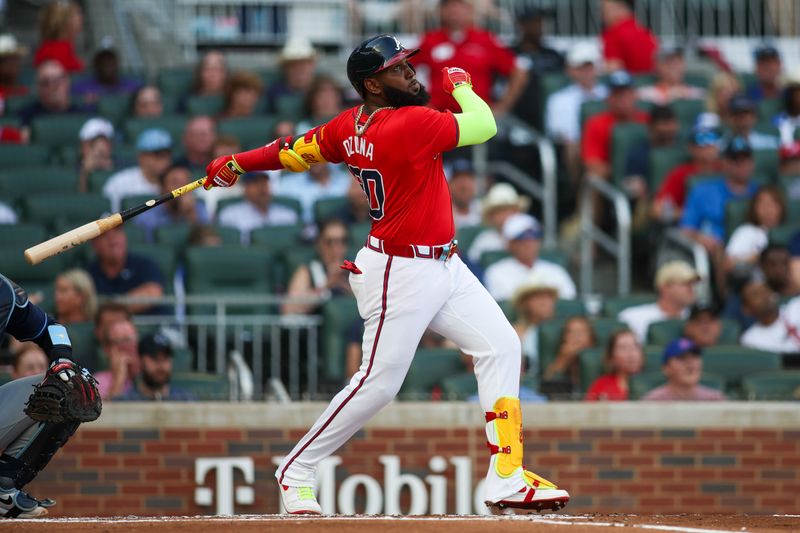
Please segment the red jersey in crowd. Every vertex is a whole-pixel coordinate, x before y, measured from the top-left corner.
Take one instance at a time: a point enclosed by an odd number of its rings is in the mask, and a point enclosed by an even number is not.
[[[612,162],[610,157],[613,127],[621,121],[614,115],[606,110],[595,115],[586,121],[582,137],[582,158],[585,163],[596,161],[607,163]],[[640,110],[636,110],[632,122],[648,123],[648,114]]]
[[[651,73],[655,67],[655,58],[658,47],[657,39],[649,30],[639,25],[634,17],[629,17],[602,31],[601,37],[603,44],[603,54],[606,61],[617,60],[623,62],[623,68],[631,74]]]
[[[596,379],[592,384],[587,391],[585,400],[590,401],[625,401],[629,399],[629,390],[621,388],[617,376],[613,374],[607,374]]]
[[[450,242],[454,235],[454,224],[449,190],[443,169],[441,152],[455,148],[458,141],[458,126],[453,114],[419,106],[409,106],[396,109],[381,109],[375,112],[362,136],[357,136],[355,122],[359,107],[344,111],[321,128],[318,138],[322,154],[326,160],[332,163],[344,162],[361,185],[369,200],[372,223],[371,235],[394,244],[442,245]],[[365,114],[359,121],[360,126],[366,123]]]
[[[430,71],[430,87],[437,89],[442,86],[442,67],[460,67],[471,74],[474,92],[485,101],[491,101],[491,88],[496,75],[509,76],[515,68],[516,55],[506,47],[490,32],[473,27],[465,31],[462,39],[456,40],[444,29],[428,32],[423,38],[419,46],[420,52],[410,61],[415,65],[426,65]],[[431,106],[440,110],[461,111],[456,102],[451,96],[440,90],[431,90]]]
[[[70,41],[54,40],[56,41],[46,41],[42,43],[35,53],[34,62],[34,66],[38,67],[42,63],[48,60],[54,60],[60,63],[68,73],[80,72],[84,69],[84,65],[82,61],[76,54],[74,50],[73,45]]]
[[[688,191],[688,181],[691,176],[698,174],[698,166],[693,162],[687,162],[676,167],[668,173],[663,182],[656,195],[656,200],[663,201],[669,199],[675,206],[682,207],[685,203]]]

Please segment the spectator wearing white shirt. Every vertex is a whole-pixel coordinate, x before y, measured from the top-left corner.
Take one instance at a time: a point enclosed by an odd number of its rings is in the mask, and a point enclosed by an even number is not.
[[[477,191],[476,178],[470,161],[465,159],[457,159],[451,163],[448,184],[452,201],[454,221],[456,229],[468,226],[474,226],[481,224],[481,215],[480,202],[477,198]]]
[[[689,314],[689,308],[695,301],[694,284],[700,279],[696,271],[685,261],[676,260],[665,263],[657,270],[655,278],[655,288],[658,293],[658,297],[656,302],[626,308],[618,314],[618,319],[626,324],[634,333],[641,344],[645,343],[649,326],[653,323],[673,319],[686,319]]]
[[[668,105],[676,100],[695,99],[703,99],[706,91],[701,88],[688,85],[684,81],[686,70],[686,63],[684,57],[684,51],[681,47],[672,46],[659,49],[656,70],[658,78],[653,85],[642,87],[638,92],[639,99],[658,105]]]
[[[353,178],[338,165],[325,164],[321,165],[313,165],[307,172],[300,174],[282,175],[277,193],[281,195],[296,198],[302,204],[302,219],[305,224],[310,225],[314,223],[314,204],[320,199],[340,197],[346,198],[350,182]]]
[[[742,345],[757,349],[779,353],[800,353],[800,333],[797,328],[800,324],[800,299],[796,298],[789,301],[786,305],[779,307],[779,296],[764,283],[757,281],[751,281],[742,288],[742,311],[747,315],[755,319],[755,323],[744,332],[740,340]]]
[[[250,240],[250,234],[252,230],[265,226],[292,225],[298,223],[298,215],[293,209],[272,202],[272,195],[270,181],[268,174],[264,172],[249,172],[242,175],[239,180],[242,184],[244,192],[244,200],[226,207],[221,210],[218,215],[218,225],[237,228],[240,232],[242,243],[246,245]]]
[[[0,224],[15,224],[18,222],[18,218],[16,214],[9,205],[1,201],[0,202]]]
[[[539,258],[541,231],[541,227],[536,219],[526,214],[514,214],[504,223],[502,234],[511,257],[500,260],[488,268],[485,275],[485,285],[490,294],[498,301],[510,299],[514,293],[529,278],[533,276],[548,280],[549,284],[558,291],[559,297],[563,299],[574,299],[577,293],[575,285],[569,274],[562,266]]]
[[[137,138],[137,166],[124,169],[112,175],[105,184],[103,188],[103,195],[110,200],[114,212],[120,211],[122,198],[137,195],[157,195],[160,189],[159,176],[171,165],[172,147],[172,138],[165,129],[153,128],[142,131]]]
[[[604,100],[609,94],[606,86],[598,82],[598,67],[600,56],[597,47],[586,42],[570,48],[566,59],[567,71],[573,83],[554,93],[548,98],[546,106],[546,133],[554,140],[565,145],[566,153],[565,157],[572,176],[578,176],[578,165],[580,161],[580,112],[582,104],[589,101]]]
[[[782,223],[785,218],[786,205],[781,190],[773,185],[760,188],[750,202],[747,217],[747,223],[741,225],[732,233],[725,250],[726,258],[725,265],[728,272],[739,270],[750,271],[757,262],[760,254],[768,246],[768,232]]]
[[[505,250],[505,243],[502,237],[501,233],[506,220],[513,215],[526,211],[529,205],[529,198],[519,195],[511,185],[504,183],[498,183],[491,187],[483,200],[481,208],[483,222],[488,228],[478,234],[467,251],[467,256],[470,263],[477,264],[483,252]]]

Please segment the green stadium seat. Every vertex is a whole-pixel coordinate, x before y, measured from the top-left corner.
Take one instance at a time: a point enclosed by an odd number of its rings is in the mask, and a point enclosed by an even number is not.
[[[478,393],[478,388],[476,376],[471,372],[463,372],[458,374],[446,377],[442,380],[441,385],[443,396],[443,400],[450,401],[463,401]]]
[[[742,390],[744,399],[751,400],[768,400],[779,401],[796,400],[800,399],[800,371],[796,370],[777,370],[779,371],[761,372],[742,378]]]
[[[271,250],[278,252],[284,252],[292,249],[298,246],[303,246],[302,241],[302,234],[303,228],[301,224],[293,225],[266,226],[256,229],[251,232],[251,245],[256,245],[263,246]]]
[[[372,226],[372,222],[368,221],[366,222],[351,224],[348,228],[350,246],[355,247],[362,247],[366,241]]]
[[[651,390],[666,383],[666,378],[661,370],[657,371],[645,372],[632,377],[630,383],[631,399],[640,399]],[[700,381],[701,385],[714,389],[722,391],[725,389],[725,379],[721,376],[711,373],[703,372]]]
[[[128,222],[122,226],[124,232],[125,232],[129,244],[146,244],[148,240],[146,230],[142,227],[133,223],[134,222]]]
[[[711,347],[704,350],[703,356],[704,370],[721,375],[726,381],[726,390],[735,394],[739,387],[743,378],[754,375],[756,372],[778,370],[781,366],[781,356],[775,353],[756,350],[738,345],[728,345]]]
[[[159,70],[157,81],[158,86],[163,94],[178,97],[188,94],[191,89],[192,82],[194,77],[194,71],[190,68],[175,68],[171,69]]]
[[[203,95],[201,96],[192,96],[187,99],[186,104],[188,113],[193,116],[205,115],[213,117],[221,113],[224,109],[224,100],[222,96],[214,95]]]
[[[100,98],[97,105],[99,114],[104,117],[116,125],[120,125],[128,115],[130,111],[133,97],[133,94],[115,94],[111,95],[105,95]]]
[[[98,193],[102,192],[103,187],[110,177],[118,171],[116,170],[109,170],[107,171],[95,171],[89,174],[88,179],[88,192]]]
[[[465,368],[459,351],[455,349],[437,348],[422,348],[417,350],[399,394],[400,399],[413,400],[428,400],[435,387],[442,385],[442,381],[449,376],[463,372]]]
[[[459,248],[464,252],[470,249],[471,245],[480,233],[487,229],[487,227],[482,225],[476,225],[472,226],[464,226],[456,229],[456,237],[458,241]]]
[[[19,224],[0,225],[0,249],[5,249],[9,246],[20,246],[29,247],[44,241],[47,235],[46,228],[42,225],[34,223],[17,223]]]
[[[272,196],[272,201],[277,204],[282,205],[289,208],[294,210],[297,213],[298,217],[302,217],[303,209],[301,202],[297,199],[293,197],[277,195]]]
[[[731,236],[737,227],[747,222],[747,213],[749,204],[749,200],[731,200],[726,203],[725,208],[725,224],[727,239]]]
[[[654,193],[658,190],[669,172],[687,159],[687,153],[684,147],[678,147],[676,148],[670,147],[668,148],[654,148],[650,150],[649,159],[649,171],[648,182],[650,189]]]
[[[191,350],[187,348],[173,348],[173,373],[187,373],[191,371],[193,354]]]
[[[502,300],[497,302],[503,313],[510,323],[514,323],[517,319],[517,314],[516,310],[513,306],[512,301],[508,300]]]
[[[3,372],[1,373],[0,374],[0,386],[4,385],[9,382],[13,380],[13,378],[10,373]]]
[[[192,228],[190,224],[170,224],[170,225],[157,228],[155,232],[155,242],[162,245],[166,245],[174,249],[181,249],[188,245],[188,241]]]
[[[300,117],[304,117],[305,115],[304,104],[302,96],[292,94],[279,97],[276,102],[276,111],[279,116],[285,118],[295,121]]]
[[[178,263],[178,259],[176,251],[168,247],[151,244],[142,244],[128,243],[128,249],[130,253],[139,254],[147,257],[156,263],[165,279],[165,291],[168,295],[173,293],[173,279]]]
[[[66,146],[75,146],[79,143],[78,134],[80,129],[83,125],[92,115],[82,114],[72,114],[62,114],[54,116],[42,116],[34,118],[31,125],[31,139],[33,143],[43,145],[52,148]]]
[[[779,97],[774,99],[764,99],[757,103],[758,110],[759,122],[767,124],[772,124],[775,117],[783,111],[783,100]]]
[[[72,346],[72,349],[76,362],[88,367],[92,371],[96,370],[96,364],[95,355],[97,348],[94,333],[94,323],[90,321],[68,324],[65,326],[69,335]]]
[[[648,330],[647,339],[649,344],[664,346],[670,342],[682,336],[685,321],[678,319],[655,322],[651,324]],[[741,332],[741,328],[737,321],[731,319],[721,318],[722,328],[720,336],[719,344],[736,344]]]
[[[796,222],[792,224],[785,224],[778,227],[774,228],[769,231],[769,242],[773,244],[788,246],[794,235],[800,231]]]
[[[196,372],[182,372],[173,374],[171,381],[172,386],[182,389],[195,395],[199,401],[228,401],[230,397],[230,384],[226,375],[215,374]]]
[[[67,269],[70,265],[67,257],[63,254],[54,256],[36,265],[29,265],[24,258],[24,250],[29,246],[25,245],[10,245],[4,246],[0,257],[0,273],[24,287],[27,293],[31,295],[42,292],[44,299],[40,305],[46,312],[54,312],[53,290],[54,291],[53,283],[57,275]]]
[[[32,166],[40,166],[45,162],[47,162],[50,154],[50,148],[44,145],[32,144],[25,145],[11,144],[0,144],[0,168],[4,167],[7,168],[12,167],[21,169]]]
[[[662,358],[664,347],[649,345],[643,348],[645,358],[643,370],[646,372],[651,372],[660,371],[662,367]]]
[[[355,298],[347,296],[340,296],[332,298],[323,304],[322,309],[323,322],[322,327],[322,356],[321,369],[325,379],[331,382],[342,383],[349,376],[345,376],[346,360],[346,338],[348,330],[356,320],[360,320],[357,304]]]
[[[322,198],[317,200],[314,204],[313,208],[315,221],[319,224],[328,219],[336,217],[348,207],[348,199],[345,197],[335,197],[331,198]]]
[[[135,145],[138,136],[143,130],[154,128],[159,128],[167,130],[172,137],[173,142],[173,146],[180,144],[180,140],[183,134],[188,117],[181,115],[166,115],[162,117],[152,118],[130,118],[125,121],[124,128],[125,136],[130,144]]]
[[[779,155],[777,150],[754,150],[753,155],[755,163],[755,174],[759,177],[762,184],[772,184],[779,174]]]
[[[244,149],[251,149],[263,145],[272,138],[272,132],[277,121],[276,117],[262,116],[257,117],[233,119],[223,119],[218,124],[218,133],[223,134],[232,135],[238,139]]]
[[[540,108],[543,112],[545,110],[547,101],[551,95],[569,85],[571,81],[568,75],[564,72],[553,72],[551,73],[544,73],[539,78],[540,96],[541,100],[540,104]]]
[[[22,111],[33,104],[36,98],[32,93],[28,95],[10,96],[4,99],[4,112],[8,115],[17,115]]]
[[[687,72],[684,79],[685,83],[688,85],[705,89],[709,89],[710,81],[709,76],[704,72],[700,72],[696,71],[694,72]]]
[[[604,346],[611,334],[619,330],[627,329],[627,325],[624,323],[619,321],[615,318],[598,317],[591,320],[592,326],[599,346]]]
[[[484,271],[493,264],[497,262],[511,256],[506,250],[490,250],[482,253],[480,257],[479,263]]]
[[[655,302],[658,297],[652,293],[635,293],[630,295],[626,296],[608,298],[603,304],[603,314],[608,317],[616,318],[620,312],[626,308]]]
[[[91,222],[110,210],[109,201],[103,196],[96,194],[68,193],[44,193],[26,197],[22,202],[24,214],[27,220],[39,222],[54,230],[58,227],[76,227]]]
[[[216,226],[215,229],[219,235],[221,240],[222,244],[227,245],[241,245],[241,238],[240,231],[236,228],[220,226]]]
[[[593,116],[607,109],[607,105],[605,100],[593,100],[582,103],[580,110],[580,118],[581,130],[583,130],[586,121]]]
[[[603,356],[604,352],[604,348],[599,347],[595,347],[584,351],[579,354],[579,364],[581,384],[581,390],[585,393],[594,381],[603,374],[604,370]]]
[[[705,101],[701,99],[680,99],[672,102],[670,106],[676,114],[681,125],[686,128],[691,128],[694,124],[698,116],[705,111]]]
[[[647,125],[634,122],[629,123],[620,123],[614,126],[612,132],[611,159],[611,170],[614,183],[619,184],[625,179],[628,153],[635,149],[643,139],[647,139]]]
[[[48,166],[33,166],[15,171],[8,171],[0,172],[0,197],[7,201],[39,194],[68,193],[73,193],[77,191],[78,174],[75,169],[62,167]]]

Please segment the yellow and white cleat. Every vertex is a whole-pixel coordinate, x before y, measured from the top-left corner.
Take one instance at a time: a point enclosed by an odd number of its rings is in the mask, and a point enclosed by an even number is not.
[[[530,510],[538,512],[547,511],[558,511],[564,508],[570,499],[569,493],[565,490],[559,489],[556,485],[532,472],[523,469],[523,475],[526,485],[518,491],[496,502],[485,501],[486,505],[493,514],[509,514],[509,510],[514,509]]]

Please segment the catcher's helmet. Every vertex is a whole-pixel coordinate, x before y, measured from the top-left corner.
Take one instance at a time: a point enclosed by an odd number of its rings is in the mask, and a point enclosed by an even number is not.
[[[394,35],[383,34],[366,40],[353,50],[348,59],[347,66],[347,73],[349,80],[358,93],[364,95],[363,80],[385,69],[418,53],[419,49],[406,49]]]

